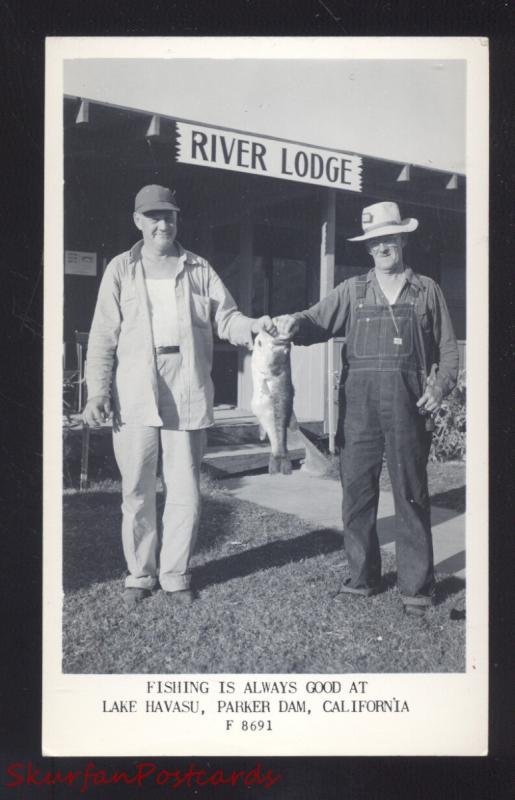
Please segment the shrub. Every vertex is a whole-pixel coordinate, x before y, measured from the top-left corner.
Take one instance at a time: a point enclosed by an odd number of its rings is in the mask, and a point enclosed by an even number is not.
[[[466,451],[466,370],[461,370],[458,376],[458,381],[454,390],[444,401],[434,416],[435,426],[429,460],[437,461],[464,460]]]

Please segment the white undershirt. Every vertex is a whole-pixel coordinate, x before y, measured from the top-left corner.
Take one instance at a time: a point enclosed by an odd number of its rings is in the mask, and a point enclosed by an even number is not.
[[[145,278],[149,302],[154,343],[154,347],[178,345],[179,341],[179,335],[177,323],[177,315],[175,289],[175,282],[174,278],[166,279],[155,279]]]
[[[381,289],[387,300],[390,305],[394,305],[397,301],[403,289],[407,279],[403,273],[401,282],[394,283],[383,280],[377,279]]]
[[[386,291],[385,293],[383,286],[382,288],[383,292],[387,298],[388,301],[390,305],[395,305],[398,299],[400,294],[404,287],[404,283],[396,292],[395,294],[386,295]]]

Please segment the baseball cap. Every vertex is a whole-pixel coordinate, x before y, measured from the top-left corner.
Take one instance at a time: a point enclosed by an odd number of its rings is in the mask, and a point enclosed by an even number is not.
[[[155,211],[159,210],[168,211],[178,211],[180,210],[176,202],[174,193],[168,188],[157,185],[147,185],[140,189],[135,198],[135,204],[134,208],[135,212],[144,213],[150,211]]]

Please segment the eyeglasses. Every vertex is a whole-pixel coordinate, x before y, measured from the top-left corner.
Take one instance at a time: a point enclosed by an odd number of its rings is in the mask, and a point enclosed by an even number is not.
[[[384,238],[370,239],[367,243],[367,247],[370,252],[374,252],[378,250],[383,247],[401,247],[401,242],[395,237],[388,236]]]

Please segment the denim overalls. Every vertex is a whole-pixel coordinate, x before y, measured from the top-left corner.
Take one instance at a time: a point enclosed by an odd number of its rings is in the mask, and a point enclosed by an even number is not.
[[[409,283],[403,294],[403,302],[392,306],[365,304],[367,281],[358,277],[355,284],[356,295],[346,345],[348,372],[342,391],[339,426],[341,443],[340,460],[343,495],[344,544],[350,567],[350,588],[378,589],[381,576],[381,558],[376,526],[379,495],[379,480],[385,451],[395,503],[396,549],[399,590],[409,603],[409,597],[421,604],[429,603],[434,586],[433,556],[426,468],[431,436],[425,429],[425,420],[415,404],[423,392],[425,377],[425,360],[421,354],[417,299],[423,292]]]

